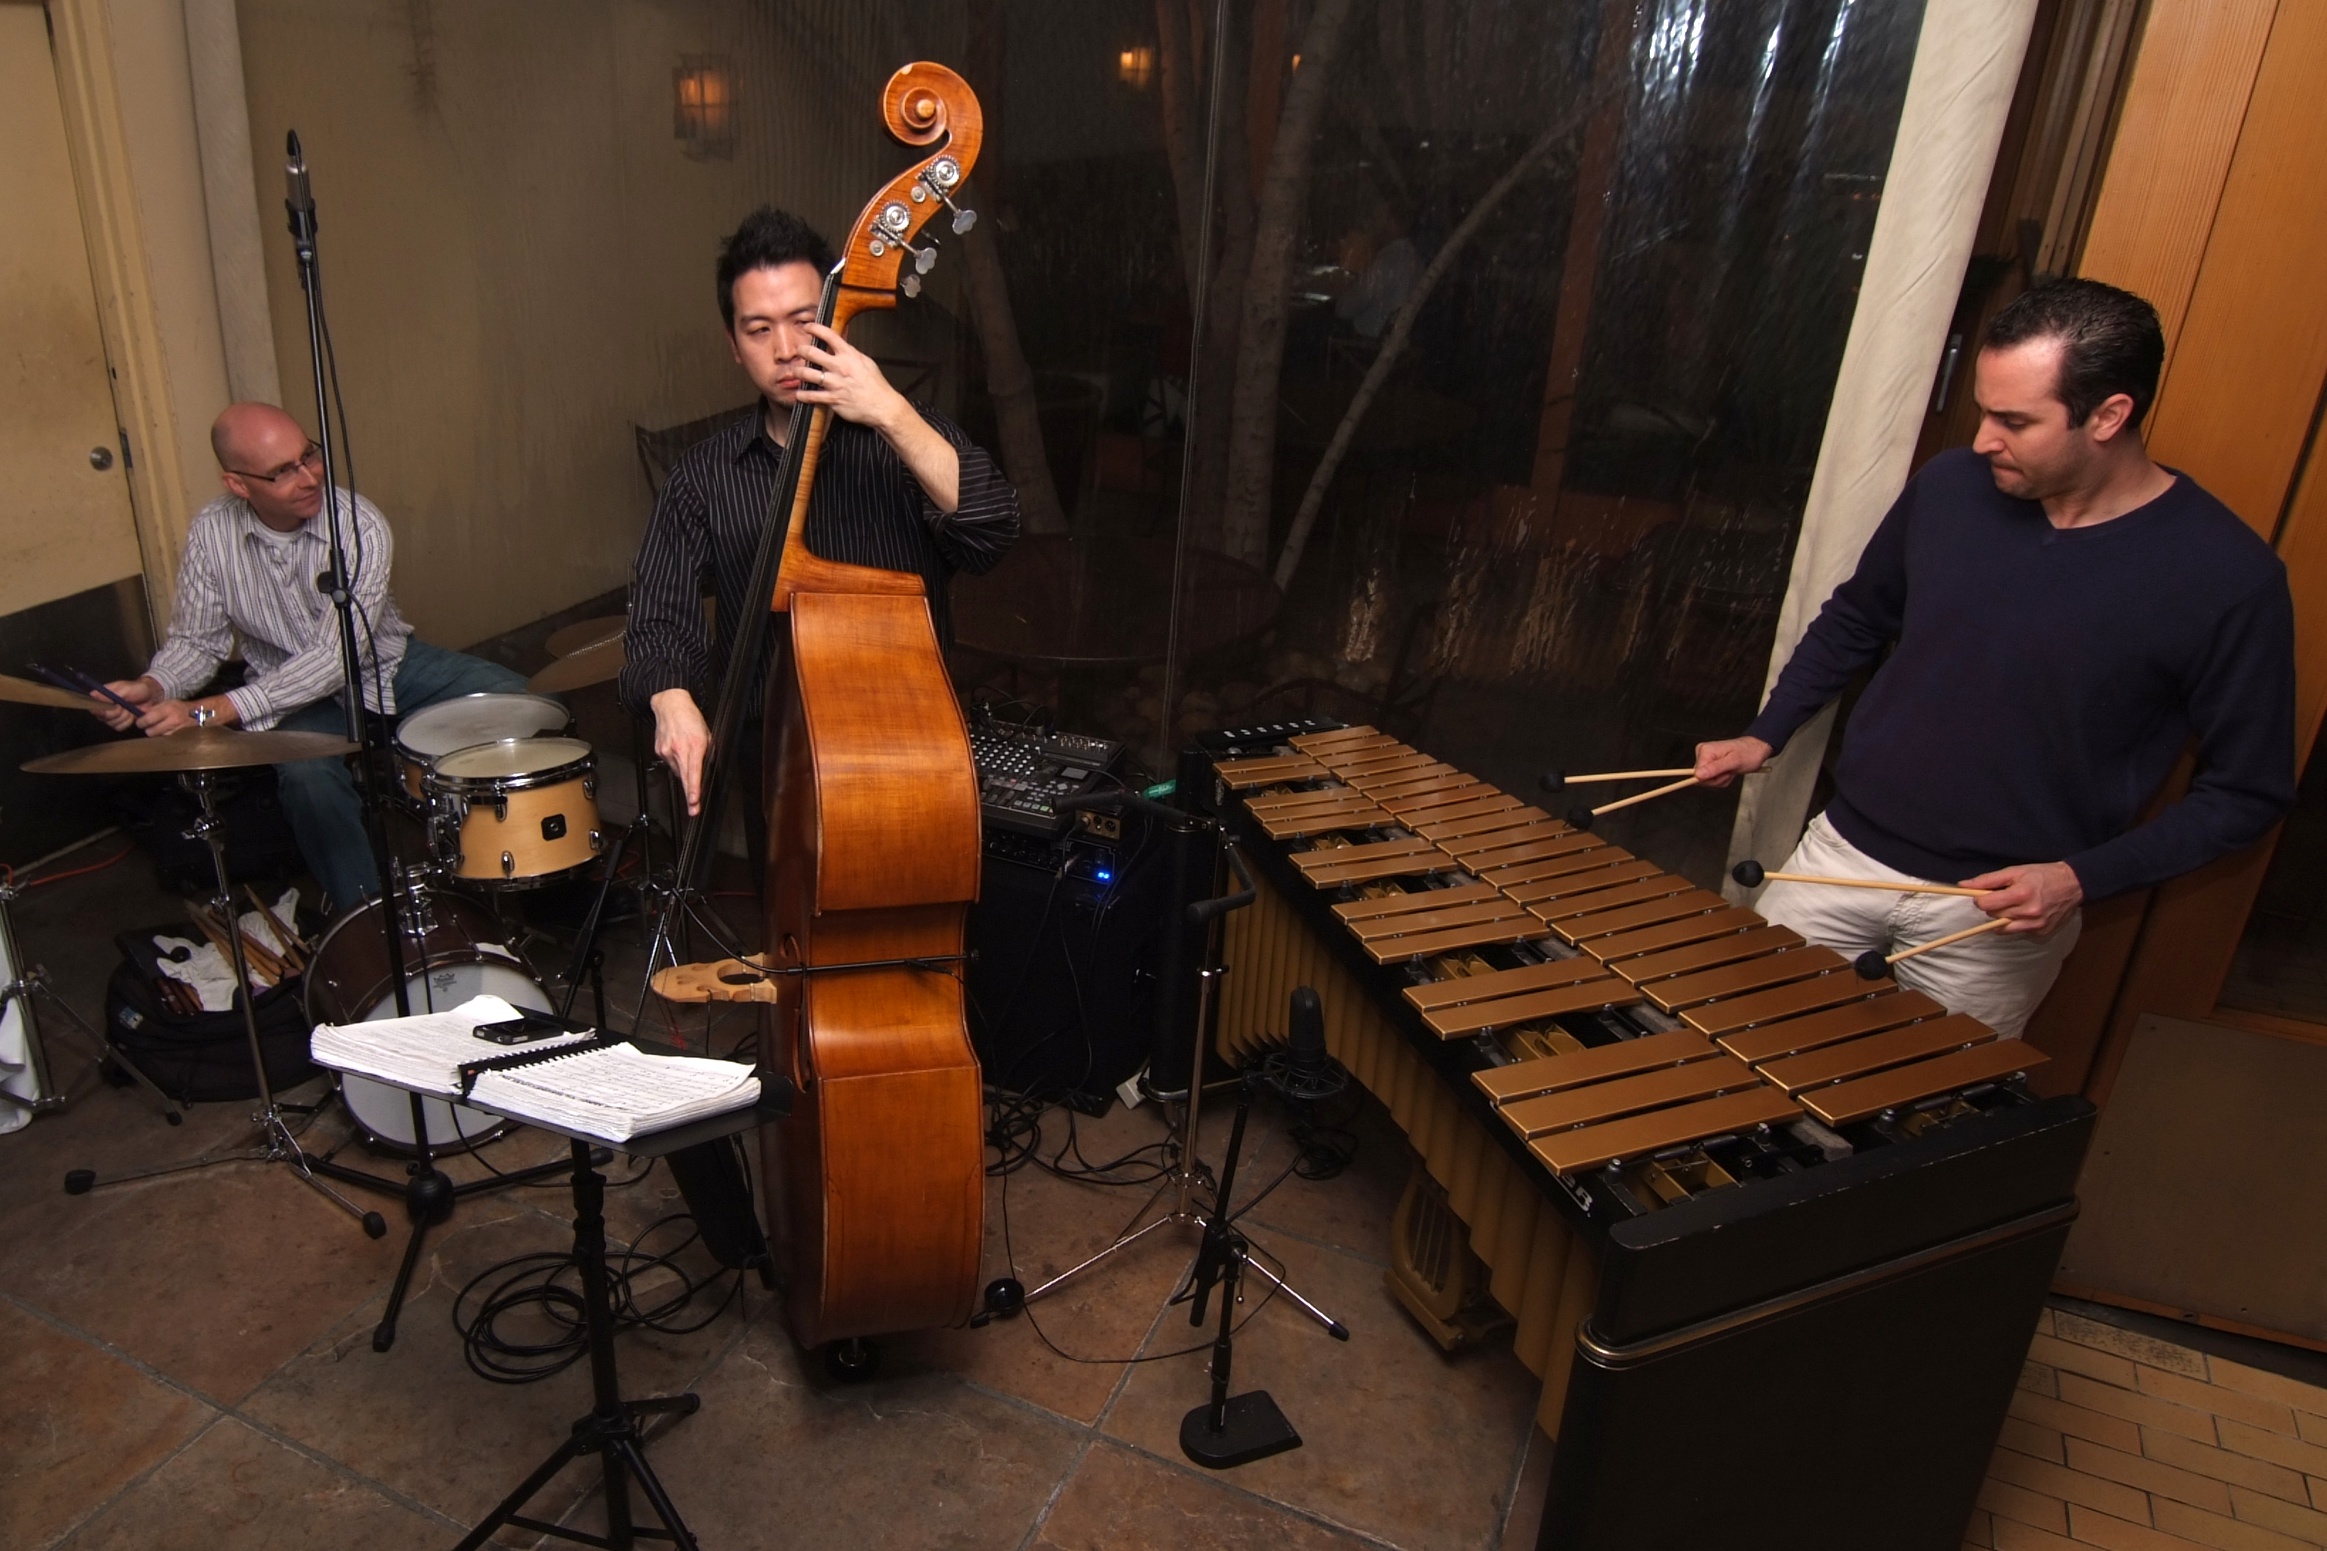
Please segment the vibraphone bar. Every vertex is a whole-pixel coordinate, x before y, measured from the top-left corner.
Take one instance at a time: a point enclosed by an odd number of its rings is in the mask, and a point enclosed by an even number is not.
[[[1912,1261],[2009,1223],[2031,1244],[2065,1227],[2092,1111],[2080,1098],[2038,1099],[2022,1079],[2045,1055],[1890,979],[1865,980],[1844,957],[1373,728],[1310,723],[1213,735],[1182,761],[1181,781],[1246,849],[1262,885],[1254,907],[1226,918],[1217,1050],[1241,1063],[1281,1038],[1287,995],[1307,983],[1324,999],[1329,1048],[1403,1126],[1429,1179],[1409,1188],[1443,1198],[1481,1266],[1485,1293],[1514,1319],[1517,1354],[1546,1381],[1538,1419],[1561,1443],[1560,1493],[1601,1502],[1598,1413],[1641,1387],[1613,1383],[1626,1351],[1821,1285]],[[2017,1336],[1957,1365],[1991,1381],[1919,1478],[1946,1532],[1900,1534],[1883,1543],[1953,1545],[1964,1524],[2050,1270],[2011,1262]],[[1392,1289],[1446,1340],[1459,1321],[1401,1266]],[[1572,1532],[1564,1544],[1660,1543],[1638,1508],[1607,1515],[1607,1540]],[[1867,1467],[1907,1504],[1919,1487],[1871,1458]],[[1744,1493],[1765,1493],[1787,1470],[1775,1464]]]

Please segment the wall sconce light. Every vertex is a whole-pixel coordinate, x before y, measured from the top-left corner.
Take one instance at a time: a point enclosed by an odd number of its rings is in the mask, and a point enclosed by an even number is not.
[[[732,158],[735,146],[732,71],[723,55],[684,55],[673,73],[674,95],[674,133],[691,159]]]
[[[1150,46],[1143,45],[1121,50],[1118,62],[1118,75],[1121,82],[1135,90],[1145,90],[1153,78],[1155,67],[1155,49]]]

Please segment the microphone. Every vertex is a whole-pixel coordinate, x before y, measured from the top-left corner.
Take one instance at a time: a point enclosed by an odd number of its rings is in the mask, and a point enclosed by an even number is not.
[[[1321,1002],[1316,990],[1302,985],[1291,993],[1288,1014],[1289,1035],[1287,1061],[1287,1072],[1291,1085],[1306,1091],[1314,1088],[1322,1077],[1327,1056]]]
[[[311,254],[317,223],[308,170],[297,133],[294,129],[288,133],[286,145],[286,205],[290,229],[303,259]]]

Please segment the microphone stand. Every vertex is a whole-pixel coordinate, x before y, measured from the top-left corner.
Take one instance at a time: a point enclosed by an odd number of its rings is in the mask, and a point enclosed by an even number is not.
[[[333,408],[336,398],[336,372],[329,345],[316,240],[318,221],[308,172],[297,132],[286,137],[286,208],[304,297],[331,568],[320,581],[337,614],[347,738],[358,745],[357,784],[366,837],[380,883],[380,924],[396,1016],[412,1015],[405,963],[404,912],[407,888],[416,911],[425,909],[421,878],[407,876],[390,849],[385,816],[383,726],[364,714],[364,654],[359,645],[356,598],[342,530]],[[424,1098],[416,1092],[409,1095],[415,1157],[403,1183],[323,1158],[305,1158],[307,1168],[357,1187],[403,1198],[411,1228],[405,1251],[371,1342],[375,1351],[388,1351],[429,1228],[448,1220],[458,1197],[507,1187],[565,1171],[563,1160],[458,1186],[435,1165]],[[346,507],[350,523],[361,522],[351,486]],[[377,678],[377,641],[370,640],[372,662]],[[341,452],[347,445],[343,423],[336,437]]]

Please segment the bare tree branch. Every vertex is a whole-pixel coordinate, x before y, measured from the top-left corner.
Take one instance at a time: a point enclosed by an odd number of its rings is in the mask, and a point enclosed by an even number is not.
[[[1175,189],[1182,258],[1188,296],[1193,299],[1201,278],[1201,267],[1207,256],[1199,252],[1202,224],[1202,154],[1198,115],[1200,69],[1190,34],[1184,0],[1154,0],[1159,39],[1162,122],[1167,158]]]
[[[1487,218],[1547,154],[1578,130],[1607,94],[1598,92],[1549,127],[1479,199],[1441,246],[1400,307],[1311,478],[1290,527],[1272,576],[1281,593],[1297,572],[1326,493],[1370,407],[1410,339],[1416,319],[1434,289]]]
[[[1277,407],[1289,303],[1287,282],[1332,67],[1354,0],[1317,0],[1300,43],[1298,68],[1285,99],[1258,202],[1250,267],[1245,278],[1241,328],[1228,428],[1230,440],[1222,513],[1222,545],[1230,555],[1257,565],[1266,563],[1269,535],[1269,503],[1277,427]],[[1279,60],[1254,60],[1254,68],[1283,68]]]
[[[987,391],[993,407],[1003,467],[1018,495],[1025,532],[1041,534],[1067,533],[1068,523],[1047,460],[1034,378],[1021,346],[992,220],[981,220],[959,239],[965,260],[970,309],[987,367]]]

